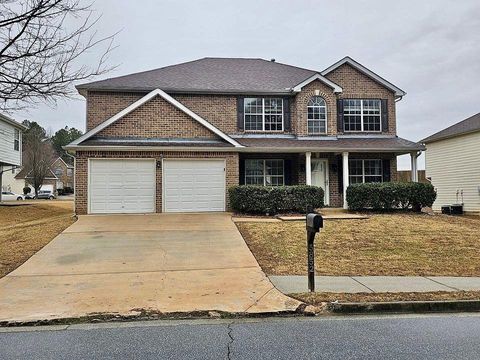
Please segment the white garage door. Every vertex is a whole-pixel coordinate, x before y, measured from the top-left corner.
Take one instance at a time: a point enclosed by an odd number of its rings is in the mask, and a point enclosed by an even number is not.
[[[194,212],[217,211],[225,211],[225,160],[163,160],[163,180],[164,212]]]
[[[89,166],[89,213],[147,213],[155,211],[155,191],[156,187],[155,170],[155,160],[125,159],[91,159]]]

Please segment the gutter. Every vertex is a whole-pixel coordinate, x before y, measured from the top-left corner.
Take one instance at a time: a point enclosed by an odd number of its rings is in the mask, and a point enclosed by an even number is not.
[[[66,150],[75,151],[150,151],[193,152],[214,152],[237,153],[252,153],[256,152],[267,153],[291,153],[314,152],[344,152],[367,153],[374,152],[407,154],[413,151],[420,151],[425,149],[413,148],[391,148],[387,149],[383,148],[366,148],[358,149],[335,147],[330,148],[308,147],[303,146],[301,147],[240,147],[198,147],[166,146],[162,147],[156,146],[92,146],[78,146],[70,145],[62,147]]]

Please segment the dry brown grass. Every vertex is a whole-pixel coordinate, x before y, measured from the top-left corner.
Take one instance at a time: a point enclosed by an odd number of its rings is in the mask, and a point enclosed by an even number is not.
[[[325,227],[315,240],[317,275],[396,275],[425,276],[429,275],[460,276],[480,276],[480,218],[466,218],[441,215],[409,214],[388,214],[384,215],[372,215],[368,220],[333,220],[325,222]],[[306,238],[304,222],[281,222],[279,223],[236,223],[262,268],[268,275],[285,275],[306,274]]]
[[[4,276],[25,262],[29,258],[48,243],[56,236],[75,221],[73,217],[73,203],[70,201],[49,201],[45,200],[32,203],[31,205],[15,206],[0,206],[0,278]]]
[[[331,302],[335,301],[342,302],[374,302],[397,301],[434,301],[457,300],[475,300],[480,299],[480,291],[459,291],[457,292],[425,292],[421,293],[415,292],[387,293],[306,293],[288,294],[292,297],[311,305],[321,305],[322,302]]]

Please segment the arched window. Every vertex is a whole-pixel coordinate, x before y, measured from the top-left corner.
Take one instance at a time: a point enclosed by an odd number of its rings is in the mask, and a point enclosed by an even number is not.
[[[325,100],[319,96],[313,96],[309,101],[307,105],[307,118],[308,134],[327,134],[327,125],[326,104]]]

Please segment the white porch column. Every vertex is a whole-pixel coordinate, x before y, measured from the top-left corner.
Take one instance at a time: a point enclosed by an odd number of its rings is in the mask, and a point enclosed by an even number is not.
[[[413,153],[410,153],[411,159],[411,178],[412,182],[418,182],[418,174],[417,163],[417,159],[419,155],[415,152],[411,152]]]
[[[310,185],[312,184],[311,169],[311,152],[306,152],[305,157],[306,155],[306,185]]]
[[[348,210],[348,206],[346,197],[347,189],[349,185],[349,169],[348,165],[349,159],[349,153],[347,152],[343,152],[342,154],[343,162],[342,160],[343,174],[343,208]]]

